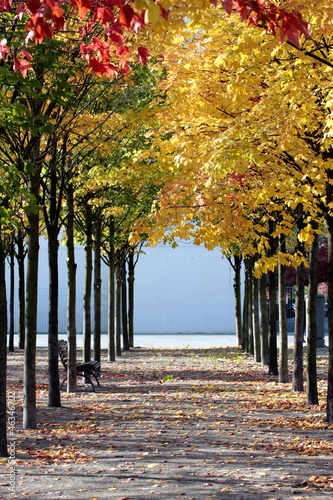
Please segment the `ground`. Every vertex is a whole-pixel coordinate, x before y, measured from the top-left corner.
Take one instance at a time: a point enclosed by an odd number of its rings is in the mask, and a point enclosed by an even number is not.
[[[18,350],[8,356],[9,394],[15,392],[15,490],[16,498],[86,500],[108,499],[113,500],[173,500],[179,498],[190,500],[218,499],[227,500],[296,500],[333,498],[333,426],[325,422],[325,405],[327,349],[318,349],[318,364],[320,403],[317,407],[307,407],[305,393],[292,393],[291,384],[279,384],[275,377],[267,375],[267,369],[236,348],[186,349],[137,349],[124,354],[113,363],[107,361],[103,351],[101,382],[95,393],[80,381],[78,393],[72,394],[62,393],[62,408],[47,407],[47,349],[38,349],[38,429],[22,430],[22,399],[23,353]],[[9,462],[4,458],[0,463],[3,472],[0,481],[0,498],[15,498],[10,490]],[[60,366],[61,379],[65,376]]]

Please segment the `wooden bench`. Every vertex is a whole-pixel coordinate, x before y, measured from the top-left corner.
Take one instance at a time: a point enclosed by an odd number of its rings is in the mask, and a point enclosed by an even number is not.
[[[83,377],[90,383],[95,393],[95,387],[92,381],[92,376],[96,381],[98,386],[100,386],[99,382],[98,377],[99,370],[101,366],[100,362],[93,360],[85,362],[78,362],[76,365],[76,375]],[[58,340],[58,348],[59,356],[64,367],[66,371],[66,378],[61,382],[60,391],[64,384],[67,379],[68,359],[68,342],[65,340]]]

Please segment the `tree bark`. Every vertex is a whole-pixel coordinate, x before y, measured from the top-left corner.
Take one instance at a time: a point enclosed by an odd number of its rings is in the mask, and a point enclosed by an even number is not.
[[[67,263],[67,284],[68,294],[67,303],[68,355],[67,380],[67,393],[76,392],[77,387],[76,366],[77,357],[76,359],[76,272],[77,266],[75,262],[74,228],[74,197],[72,184],[69,182],[67,186],[67,202],[68,210],[66,227]]]
[[[83,339],[84,349],[83,358],[85,362],[91,360],[91,303],[92,281],[92,214],[91,207],[88,203],[86,204],[85,221],[86,240],[85,245],[85,271],[83,307],[84,309],[83,334]]]
[[[261,338],[261,362],[263,366],[268,366],[269,362],[269,341],[268,343],[269,335],[268,321],[267,298],[267,278],[266,274],[261,276],[259,285],[260,303],[260,316]]]
[[[128,264],[128,331],[129,347],[134,347],[134,288],[135,274],[134,253],[133,249],[129,251]]]
[[[279,383],[288,383],[289,379],[288,372],[288,333],[287,328],[286,305],[286,273],[285,266],[279,262],[278,267],[278,285],[279,307],[279,329],[280,339],[279,362]],[[286,252],[285,243],[285,236],[280,234],[279,239],[280,247],[280,251],[284,253]]]
[[[101,224],[100,220],[95,222],[95,237],[94,260],[94,335],[93,339],[94,343],[93,349],[94,355],[94,360],[101,361],[101,287],[102,283],[101,274]]]
[[[304,392],[303,359],[304,326],[305,316],[305,268],[303,263],[296,270],[296,289],[295,312],[294,350],[294,357],[292,387],[293,391],[298,392]]]
[[[314,239],[310,249],[309,264],[309,287],[308,296],[307,319],[308,328],[307,329],[307,404],[312,405],[318,405],[317,371],[316,355],[317,345],[317,323],[316,319],[317,301],[317,281],[318,247],[318,234],[314,232]],[[315,231],[318,227],[318,224],[312,221],[312,226]]]
[[[115,312],[115,323],[116,345],[116,354],[121,357],[121,300],[122,286],[121,282],[122,280],[121,263],[121,259],[118,250],[117,252],[116,277],[116,289]]]
[[[39,200],[40,178],[40,166],[36,165],[35,170],[30,179],[29,186],[30,193],[36,204],[35,208],[28,214],[28,256],[26,281],[27,285],[26,298],[26,328],[25,339],[24,362],[24,391],[23,414],[23,429],[33,429],[37,427],[36,403],[36,343],[37,321],[38,281],[39,236]],[[35,157],[39,157],[39,148],[36,143],[35,150]]]
[[[108,256],[109,266],[108,289],[108,361],[115,361],[116,357],[115,340],[115,260],[114,237],[115,228],[114,225],[114,219],[112,218],[110,222],[109,229],[109,251]]]
[[[5,254],[4,245],[1,232],[2,232],[1,221],[0,222],[0,312],[1,310],[0,319],[0,378],[1,382],[0,385],[0,457],[8,457],[7,442],[7,425],[6,402],[6,396],[7,348],[7,304],[6,293],[5,270]]]
[[[252,288],[253,292],[252,295],[252,316],[253,328],[254,350],[254,360],[259,363],[261,362],[261,341],[260,334],[259,311],[259,280],[253,276],[253,284]]]
[[[9,352],[14,352],[14,309],[15,287],[15,254],[14,241],[14,237],[12,237],[10,252],[10,295],[9,318]]]
[[[121,271],[122,275],[121,287],[122,291],[121,304],[122,329],[123,341],[123,348],[125,352],[130,350],[128,334],[128,322],[127,299],[127,293],[126,264],[126,260],[127,259],[123,258]]]
[[[234,255],[230,257],[229,256],[228,260],[233,269],[234,274],[233,281],[233,285],[235,305],[235,317],[236,333],[237,343],[240,348],[242,345],[242,314],[241,291],[241,277],[242,255]]]
[[[245,268],[244,272],[245,274],[244,283],[243,316],[242,341],[242,349],[246,352],[250,352],[251,348],[251,343],[252,319],[252,309],[251,302],[252,298],[251,289],[251,280],[248,260],[244,259]]]
[[[19,230],[16,237],[17,249],[18,276],[18,293],[19,301],[18,299],[19,313],[18,325],[19,345],[19,349],[24,349],[25,341],[25,256],[26,254],[25,249],[23,232]]]

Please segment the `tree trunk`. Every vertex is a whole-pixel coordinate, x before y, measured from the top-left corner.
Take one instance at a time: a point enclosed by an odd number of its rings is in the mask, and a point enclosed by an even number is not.
[[[333,422],[333,217],[330,213],[326,215],[326,219],[328,230],[328,334],[329,356],[328,376],[327,399],[327,422]],[[333,186],[331,183],[326,187],[329,195],[328,200],[333,201]],[[331,176],[333,180],[333,170],[330,170]]]
[[[121,298],[122,288],[121,284],[122,278],[121,268],[121,264],[119,252],[117,252],[116,277],[116,286],[115,321],[116,345],[116,354],[121,357]]]
[[[129,347],[134,347],[134,289],[135,273],[134,254],[134,250],[130,250],[129,254],[128,263],[128,331]]]
[[[49,388],[48,407],[60,407],[61,405],[58,361],[58,313],[59,291],[58,251],[59,247],[58,237],[59,229],[59,218],[57,198],[57,187],[58,181],[56,157],[56,143],[52,148],[52,156],[49,167],[50,172],[49,187],[49,203],[48,212],[46,205],[44,209],[44,216],[48,237],[49,286],[49,304],[48,327],[48,364]]]
[[[108,257],[109,265],[108,290],[108,361],[115,361],[116,357],[115,344],[115,261],[114,238],[114,221],[115,220],[111,219],[109,229],[109,240],[110,240]]]
[[[278,375],[278,369],[277,346],[277,325],[276,302],[277,291],[276,280],[276,275],[275,271],[270,271],[268,275],[269,277],[269,374]]]
[[[37,320],[38,265],[39,243],[39,214],[38,209],[33,213],[29,213],[28,246],[27,277],[26,278],[27,287],[26,294],[26,329],[25,340],[24,363],[24,393],[23,416],[23,429],[33,429],[37,427],[36,406],[36,342]],[[39,195],[34,193],[37,201]]]
[[[66,242],[67,248],[67,278],[68,298],[67,307],[68,351],[67,386],[67,393],[76,392],[77,387],[76,366],[76,272],[77,266],[75,262],[74,229],[74,209],[73,188],[70,182],[67,186],[67,203],[68,209],[66,229],[66,234],[67,238]]]
[[[241,277],[242,255],[235,255],[227,259],[232,267],[234,272],[233,283],[234,296],[235,304],[235,317],[236,333],[237,343],[240,348],[242,345],[242,315],[241,292]]]
[[[269,362],[269,351],[268,334],[269,330],[268,325],[267,295],[267,275],[265,274],[261,276],[259,285],[260,303],[260,316],[261,338],[261,362],[263,366],[268,366]]]
[[[49,392],[48,407],[61,407],[58,361],[58,298],[59,294],[58,273],[58,247],[59,245],[57,237],[58,231],[56,227],[51,224],[48,230],[48,247],[49,269],[49,321],[48,344],[48,362],[49,384]]]
[[[296,270],[296,290],[295,313],[294,347],[294,356],[292,388],[294,392],[304,392],[303,360],[303,344],[304,338],[305,302],[305,267],[302,263]]]
[[[121,268],[122,277],[121,286],[122,290],[121,303],[122,331],[123,337],[123,348],[125,352],[130,350],[128,334],[128,323],[127,300],[127,290],[126,267],[126,260],[124,257],[122,264],[122,270]]]
[[[91,303],[92,281],[92,213],[90,205],[87,202],[86,206],[85,221],[86,238],[85,247],[85,271],[83,307],[84,309],[83,334],[84,354],[84,362],[91,360]]]
[[[253,327],[254,351],[254,360],[259,363],[261,362],[261,342],[260,335],[259,312],[259,280],[253,276],[252,297],[252,305]]]
[[[8,457],[7,442],[7,425],[6,402],[6,375],[7,353],[7,304],[6,293],[5,270],[5,254],[2,236],[1,221],[0,224],[0,308],[1,312],[0,317],[0,381],[1,379],[0,388],[0,457]]]
[[[18,325],[19,345],[19,349],[24,349],[25,341],[25,263],[25,256],[24,237],[21,229],[16,236],[17,248],[18,277],[18,281],[19,313]]]
[[[278,269],[278,285],[279,307],[279,327],[280,339],[279,362],[279,383],[288,383],[289,378],[288,373],[288,333],[287,328],[286,305],[286,273],[285,266],[279,262]],[[285,238],[284,234],[279,236],[280,246],[280,251],[284,253],[286,252],[285,243]]]
[[[246,259],[244,260],[245,268],[244,272],[245,274],[244,283],[243,316],[242,341],[242,349],[246,352],[250,352],[250,332],[252,321],[251,298],[251,280],[249,274],[249,267],[248,260]]]
[[[314,239],[310,249],[309,264],[309,285],[308,296],[307,319],[308,328],[307,329],[307,404],[312,405],[318,405],[317,373],[316,355],[317,343],[317,326],[316,321],[317,299],[317,284],[318,250],[318,234],[314,232]],[[315,231],[318,227],[318,224],[312,221],[312,226]]]
[[[95,226],[95,240],[94,263],[94,340],[94,359],[100,362],[101,358],[101,286],[102,282],[101,277],[101,225],[100,221],[96,221]]]
[[[12,237],[10,252],[10,299],[9,316],[10,320],[9,331],[9,351],[14,353],[14,309],[15,287],[15,255],[14,242],[14,238]]]

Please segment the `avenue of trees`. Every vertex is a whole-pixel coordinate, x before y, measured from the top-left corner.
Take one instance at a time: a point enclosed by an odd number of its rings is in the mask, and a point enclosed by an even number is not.
[[[333,12],[331,2],[303,2],[225,1],[220,5],[204,5],[200,2],[102,1],[98,3],[31,0],[24,4],[1,3],[0,78],[0,310],[0,378],[5,382],[8,323],[5,270],[6,257],[16,255],[20,279],[20,347],[25,349],[23,428],[36,428],[36,333],[38,258],[38,241],[41,234],[47,235],[49,255],[49,406],[61,406],[57,346],[58,323],[58,279],[57,256],[60,231],[64,233],[68,256],[68,317],[69,367],[67,391],[75,391],[76,336],[75,313],[75,242],[84,243],[86,259],[84,307],[84,360],[90,359],[92,347],[97,360],[100,355],[100,259],[109,265],[109,362],[130,346],[134,331],[130,315],[123,308],[129,295],[129,311],[133,305],[133,275],[138,246],[144,241],[155,242],[187,238],[210,249],[219,247],[234,268],[237,336],[241,347],[249,352],[283,383],[288,382],[285,288],[287,268],[295,267],[296,303],[293,390],[303,391],[304,284],[308,283],[307,403],[317,405],[316,368],[316,313],[318,251],[322,235],[328,238],[328,302],[333,304],[333,214],[332,86]],[[333,421],[333,306],[328,312],[329,334],[329,367],[327,393],[327,421]],[[6,457],[6,383],[0,387],[0,423],[1,455]],[[240,299],[240,265],[245,268],[245,300]],[[279,300],[280,347],[277,343],[276,296]],[[91,318],[91,296],[93,295],[95,316]],[[129,276],[129,294],[125,288],[127,268]]]

